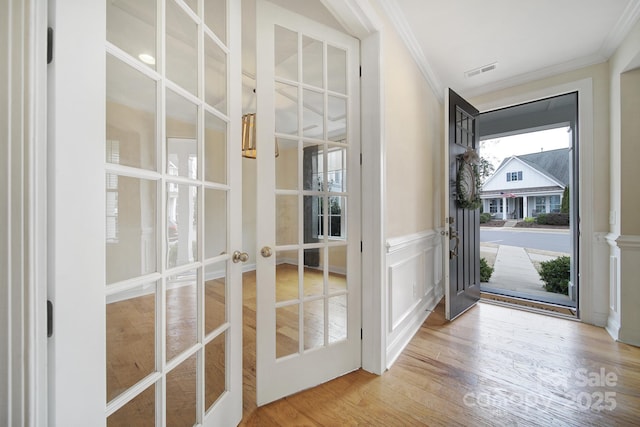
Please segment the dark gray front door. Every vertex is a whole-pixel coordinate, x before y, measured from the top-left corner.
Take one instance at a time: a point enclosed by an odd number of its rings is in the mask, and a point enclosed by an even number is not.
[[[479,209],[463,208],[458,200],[457,178],[459,169],[463,164],[462,156],[471,149],[477,151],[479,147],[478,118],[479,111],[450,89],[449,92],[448,126],[449,166],[449,215],[447,219],[450,240],[449,251],[449,284],[446,299],[446,319],[453,319],[475,304],[480,299],[480,260]]]

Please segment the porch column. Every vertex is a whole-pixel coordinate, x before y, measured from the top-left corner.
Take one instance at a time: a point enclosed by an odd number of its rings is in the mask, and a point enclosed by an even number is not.
[[[508,198],[504,197],[502,199],[502,219],[505,220],[507,219],[507,210],[508,208],[507,203],[507,199]]]
[[[527,217],[528,217],[528,196],[523,196],[523,219]]]

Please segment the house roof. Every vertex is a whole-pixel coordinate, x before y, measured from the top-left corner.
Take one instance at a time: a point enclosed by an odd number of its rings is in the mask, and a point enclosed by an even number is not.
[[[570,148],[563,148],[554,150],[544,151],[536,153],[514,156],[540,172],[554,178],[565,186],[569,185],[570,175],[569,161],[570,159]],[[505,158],[498,168],[499,169],[511,158]]]

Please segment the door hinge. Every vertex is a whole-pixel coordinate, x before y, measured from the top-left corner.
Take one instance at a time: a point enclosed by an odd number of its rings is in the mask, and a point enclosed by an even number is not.
[[[359,77],[362,77],[362,66],[359,66]]]
[[[47,32],[47,64],[51,63],[53,59],[53,44],[54,42],[53,37],[54,39],[53,29],[50,27],[48,27]]]
[[[360,333],[361,331],[361,341],[363,338],[363,330],[362,327]]]
[[[362,167],[363,160],[363,156],[361,152],[360,154],[360,164]]]
[[[361,251],[362,254],[363,250],[363,243],[361,240],[360,244],[361,243],[360,247]]]
[[[48,338],[52,337],[53,333],[53,305],[51,301],[47,299],[47,336]]]

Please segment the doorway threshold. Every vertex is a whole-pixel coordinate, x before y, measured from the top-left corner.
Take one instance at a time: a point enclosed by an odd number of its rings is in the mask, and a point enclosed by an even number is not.
[[[578,320],[576,308],[563,305],[517,297],[513,296],[497,294],[491,292],[481,291],[481,301],[488,303],[510,307],[538,313],[556,316],[569,319]]]

